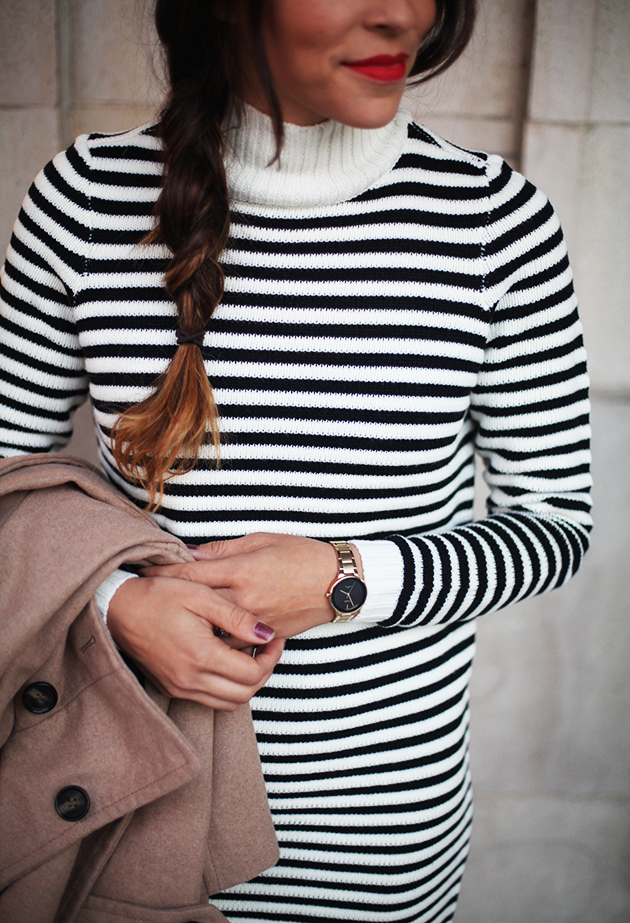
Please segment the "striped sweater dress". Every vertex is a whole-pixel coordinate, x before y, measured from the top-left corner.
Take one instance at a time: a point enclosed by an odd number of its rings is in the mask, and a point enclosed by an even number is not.
[[[545,197],[497,157],[463,151],[416,125],[403,110],[384,129],[360,130],[330,122],[306,128],[288,125],[280,162],[269,167],[275,148],[269,119],[249,107],[243,125],[232,128],[226,165],[233,209],[231,237],[222,257],[226,292],[205,333],[203,356],[221,413],[222,460],[217,470],[209,440],[193,470],[168,482],[157,522],[190,543],[263,531],[353,540],[361,551],[369,600],[357,620],[315,628],[290,640],[273,676],[251,703],[268,794],[282,854],[276,868],[213,899],[230,921],[336,921],[444,923],[453,916],[470,837],[471,787],[468,758],[468,693],[476,617],[566,582],[582,561],[590,532],[588,396],[581,331],[562,232]],[[147,499],[113,465],[108,434],[118,412],[145,397],[175,351],[176,312],[162,285],[167,249],[138,243],[150,228],[161,175],[160,144],[151,126],[120,134],[82,136],[38,175],[18,217],[2,277],[0,377],[0,455],[61,449],[70,437],[72,411],[89,396],[103,468],[113,483],[142,507]],[[490,493],[488,517],[472,523],[475,451],[482,457]]]

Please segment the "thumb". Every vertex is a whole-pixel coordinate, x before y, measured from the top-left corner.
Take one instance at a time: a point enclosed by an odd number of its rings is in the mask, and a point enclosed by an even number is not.
[[[251,613],[244,609],[225,600],[225,604],[221,606],[214,605],[211,612],[207,613],[206,618],[210,621],[219,637],[224,633],[254,645],[266,644],[274,638],[275,632],[273,628],[257,618]]]

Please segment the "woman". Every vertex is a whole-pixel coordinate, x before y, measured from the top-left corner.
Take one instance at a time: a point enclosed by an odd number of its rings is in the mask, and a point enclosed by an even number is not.
[[[225,3],[157,1],[156,23],[168,60],[171,91],[159,124],[116,135],[82,137],[38,177],[16,228],[6,270],[3,455],[45,451],[67,440],[69,414],[90,390],[103,467],[114,484],[195,548],[196,564],[144,571],[143,580],[119,573],[101,589],[100,602],[114,639],[166,693],[222,709],[250,700],[281,856],[277,867],[213,900],[231,920],[449,921],[453,915],[468,847],[471,817],[467,701],[476,616],[564,583],[583,559],[590,527],[586,374],[579,322],[561,230],[545,198],[497,157],[463,151],[416,125],[398,108],[407,77],[441,72],[460,54],[472,30],[473,4],[467,0],[326,0]],[[472,524],[474,450],[484,457],[491,515]]]

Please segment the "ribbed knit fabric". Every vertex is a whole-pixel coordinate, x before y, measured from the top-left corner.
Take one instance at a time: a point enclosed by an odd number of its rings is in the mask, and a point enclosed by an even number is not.
[[[261,205],[279,208],[333,205],[359,195],[397,164],[407,140],[408,114],[401,109],[392,122],[378,130],[361,130],[332,121],[304,127],[286,123],[284,127],[284,144],[279,158],[274,164],[276,141],[268,117],[246,104],[243,120],[227,131],[228,153],[226,159],[226,170],[232,205]]]
[[[232,135],[227,167],[234,208],[231,239],[223,256],[225,295],[206,331],[203,354],[221,413],[222,465],[215,469],[209,443],[194,470],[169,482],[157,522],[192,543],[260,530],[356,540],[364,563],[370,598],[358,621],[316,628],[289,641],[277,670],[251,704],[281,853],[279,866],[217,899],[228,919],[237,921],[451,921],[467,851],[471,816],[467,703],[476,616],[564,583],[581,563],[590,527],[587,380],[580,328],[562,233],[546,198],[498,158],[463,151],[415,125],[404,115],[374,133],[332,124],[289,129],[279,165],[267,166],[274,149],[269,119],[248,109],[245,125]],[[113,467],[108,435],[117,412],[144,397],[175,351],[176,312],[161,283],[168,254],[163,247],[137,245],[150,226],[161,173],[159,144],[152,128],[116,135],[82,137],[38,176],[17,222],[3,277],[0,454],[57,449],[70,437],[70,413],[90,393],[103,467],[114,484],[142,506],[145,496]],[[491,516],[472,524],[474,448],[485,459]]]

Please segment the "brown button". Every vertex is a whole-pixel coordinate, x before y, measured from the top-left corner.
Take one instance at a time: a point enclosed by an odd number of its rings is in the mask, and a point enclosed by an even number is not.
[[[46,682],[35,682],[27,686],[22,693],[22,702],[26,710],[34,714],[44,714],[52,710],[56,706],[58,699],[57,691],[52,685]]]
[[[90,808],[90,800],[86,791],[78,786],[68,786],[59,791],[55,799],[55,808],[58,814],[62,819],[70,821],[77,821],[85,817]]]

